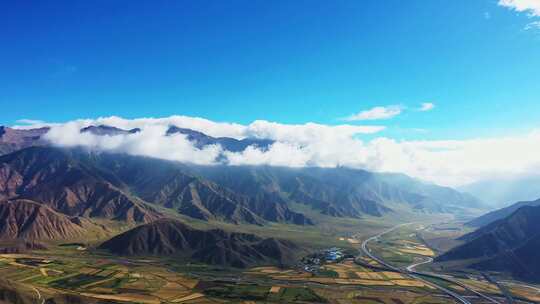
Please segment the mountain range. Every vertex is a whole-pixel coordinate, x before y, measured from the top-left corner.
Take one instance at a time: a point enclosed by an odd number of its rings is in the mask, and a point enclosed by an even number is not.
[[[213,249],[230,258],[217,258],[204,251],[188,238],[210,233],[215,241],[226,231],[194,232],[193,228],[168,221],[177,214],[202,221],[223,222],[238,225],[248,224],[262,226],[272,223],[281,223],[310,226],[318,224],[317,219],[302,212],[306,207],[324,216],[353,218],[395,216],[405,213],[450,213],[458,215],[484,207],[476,198],[453,189],[423,182],[401,174],[376,173],[358,169],[342,168],[291,168],[266,166],[196,165],[140,156],[92,150],[84,147],[72,148],[55,147],[44,138],[47,129],[23,130],[3,128],[4,155],[0,155],[0,239],[54,240],[80,238],[91,232],[106,236],[110,231],[100,221],[111,221],[139,229],[126,232],[117,242],[124,244],[127,251],[120,251],[108,242],[103,247],[120,254],[173,253],[182,249],[174,240],[181,235],[185,237],[193,259],[233,265],[245,265],[271,260],[260,253],[260,249],[279,251],[285,256],[295,245],[282,240],[264,240],[256,236],[234,235],[234,244],[220,240],[221,247]],[[198,131],[170,126],[166,135],[183,134],[199,148],[217,144],[230,151],[240,151],[250,146],[266,150],[274,141],[262,139],[215,138]],[[138,133],[139,129],[125,130],[110,126],[85,126],[80,133],[90,132],[96,136],[129,136]],[[158,240],[151,235],[160,234],[156,252],[145,247],[144,240]],[[284,263],[287,258],[274,262]],[[136,240],[142,244],[132,244]]]
[[[508,272],[521,279],[540,282],[540,260],[536,257],[540,249],[540,204],[530,205],[522,203],[516,205],[491,215],[490,220],[499,216],[503,217],[459,238],[465,243],[454,248],[437,258],[436,261],[441,262],[459,260],[469,261],[469,267],[480,270],[501,271]]]

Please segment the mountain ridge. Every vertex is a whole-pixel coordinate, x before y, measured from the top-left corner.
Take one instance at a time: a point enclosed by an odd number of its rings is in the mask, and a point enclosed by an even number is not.
[[[109,251],[114,254],[127,256],[134,255],[144,256],[153,255],[166,256],[177,255],[186,257],[201,262],[214,265],[229,266],[240,268],[256,265],[273,264],[277,263],[281,265],[293,264],[297,255],[302,251],[300,247],[289,241],[270,238],[264,239],[252,234],[229,232],[220,229],[204,230],[199,230],[177,220],[163,219],[139,226],[103,242],[98,248]]]
[[[536,257],[540,247],[540,206],[522,206],[507,217],[497,220],[466,235],[461,238],[465,243],[448,251],[435,259],[438,263],[456,260],[467,260],[474,261],[468,267],[481,270],[507,271],[519,278],[534,281],[540,281],[540,264]]]

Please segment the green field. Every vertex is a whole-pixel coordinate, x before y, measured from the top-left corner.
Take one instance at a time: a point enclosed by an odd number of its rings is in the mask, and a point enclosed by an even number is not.
[[[93,249],[92,243],[82,251],[81,245],[73,242],[49,243],[48,250],[16,255],[0,255],[0,277],[16,285],[19,290],[28,290],[29,303],[34,303],[36,294],[33,288],[37,288],[44,297],[50,298],[81,297],[87,302],[107,300],[122,303],[262,303],[364,303],[397,304],[393,299],[399,298],[402,304],[417,303],[442,303],[434,289],[420,282],[397,273],[386,272],[359,265],[350,258],[337,263],[327,263],[315,274],[307,273],[301,268],[280,269],[272,266],[238,269],[194,263],[174,257],[154,257],[121,258]],[[354,222],[344,219],[332,230],[318,229],[288,225],[270,225],[270,227],[242,226],[243,229],[261,233],[269,229],[278,235],[302,241],[315,249],[336,244],[352,253],[358,252],[361,239],[386,229],[368,219]],[[369,245],[372,251],[394,265],[405,266],[419,259],[429,250],[419,237],[418,225],[410,225],[385,235]],[[487,292],[497,292],[493,287],[483,282],[475,282]],[[437,281],[441,285],[459,291],[458,286]],[[210,227],[215,223],[203,223],[193,221],[195,225]],[[348,242],[347,238],[359,238],[359,242]],[[519,290],[520,294],[536,296],[526,291]]]

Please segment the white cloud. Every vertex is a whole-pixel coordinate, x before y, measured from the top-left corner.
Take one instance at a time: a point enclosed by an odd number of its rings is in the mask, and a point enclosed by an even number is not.
[[[163,118],[153,118],[127,119],[113,116],[94,119],[82,119],[60,124],[47,124],[52,128],[44,137],[55,145],[67,147],[83,146],[100,150],[119,152],[123,152],[134,155],[142,155],[171,160],[201,164],[214,164],[219,155],[223,153],[228,157],[228,161],[233,164],[263,164],[289,166],[304,166],[315,162],[306,154],[304,149],[307,145],[312,149],[314,143],[340,143],[351,139],[358,134],[371,134],[384,130],[383,126],[363,126],[343,125],[331,126],[313,123],[298,125],[283,124],[259,120],[247,125],[231,123],[214,122],[206,119],[183,116],[174,116]],[[197,149],[184,135],[165,136],[167,128],[172,125],[197,130],[214,137],[231,137],[239,139],[250,137],[270,139],[277,141],[265,152],[251,148],[239,154],[225,153],[220,146],[208,146],[203,149]],[[92,125],[102,125],[102,124],[125,129],[139,128],[142,130],[136,134],[109,136],[97,136],[91,133],[79,133],[80,129]]]
[[[213,145],[208,146],[203,149],[197,149],[184,135],[180,134],[172,136],[165,136],[167,126],[147,124],[140,132],[134,134],[109,136],[98,136],[88,132],[80,133],[80,129],[91,124],[89,120],[80,120],[52,126],[50,131],[43,137],[56,145],[66,147],[73,147],[82,146],[97,150],[115,152],[122,152],[133,155],[146,156],[170,160],[200,164],[212,164],[221,152],[221,147]]]
[[[540,21],[535,21],[528,23],[525,27],[524,29],[526,30],[539,29],[540,31]]]
[[[16,121],[16,123],[26,125],[41,125],[45,124],[45,122],[41,120],[27,119],[20,119]]]
[[[530,14],[532,16],[540,16],[540,1],[538,0],[499,0],[498,5],[512,9],[518,12],[526,12]]]
[[[381,137],[367,141],[360,138],[361,134],[375,133],[384,127],[343,125],[333,126],[312,123],[292,125],[259,120],[247,125],[217,122],[204,119],[182,116],[174,116],[165,118],[146,118],[129,120],[117,117],[78,120],[60,124],[53,124],[46,138],[56,145],[69,147],[82,146],[105,151],[123,152],[134,155],[142,155],[171,160],[211,165],[216,163],[216,159],[220,154],[231,164],[269,165],[299,167],[308,166],[330,167],[343,166],[385,172],[400,172],[422,179],[445,185],[460,185],[490,177],[530,173],[540,169],[540,130],[517,136],[500,138],[483,138],[467,140],[403,141]],[[242,152],[236,153],[225,151],[219,146],[208,146],[203,149],[198,149],[182,135],[164,136],[167,129],[170,124],[197,130],[213,136],[228,136],[238,138],[250,137],[269,138],[277,141],[266,151],[251,147]],[[81,134],[79,130],[85,126],[104,124],[126,129],[141,128],[141,132],[135,134],[111,136],[97,136],[90,133]]]
[[[398,115],[402,112],[403,108],[398,105],[393,105],[389,106],[380,106],[374,107],[368,110],[362,111],[356,114],[354,114],[348,117],[344,118],[344,120],[349,121],[373,120],[389,119],[394,117]]]
[[[429,111],[435,108],[435,104],[434,103],[426,102],[427,103],[422,103],[419,109],[419,111]]]

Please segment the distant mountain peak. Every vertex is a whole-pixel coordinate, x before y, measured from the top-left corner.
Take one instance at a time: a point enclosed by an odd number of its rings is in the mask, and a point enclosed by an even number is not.
[[[210,145],[220,145],[225,150],[232,152],[241,152],[250,146],[263,150],[267,150],[275,141],[269,139],[249,138],[245,138],[240,140],[229,137],[212,137],[202,132],[186,128],[182,128],[172,125],[170,125],[165,135],[170,136],[176,134],[181,134],[185,135],[189,141],[193,142],[196,147],[200,149]]]
[[[123,135],[134,134],[139,132],[142,130],[139,128],[135,128],[128,130],[123,129],[112,126],[105,125],[101,124],[103,125],[93,126],[89,126],[81,129],[80,132],[83,133],[89,132],[95,135],[106,135],[110,136],[119,135]]]

